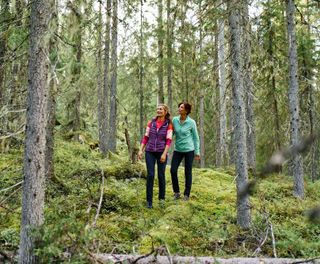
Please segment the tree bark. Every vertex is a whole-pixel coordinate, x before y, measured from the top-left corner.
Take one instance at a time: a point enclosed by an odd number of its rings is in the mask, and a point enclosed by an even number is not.
[[[111,70],[112,76],[111,74],[110,105],[110,122],[109,126],[110,130],[109,132],[108,149],[112,152],[116,152],[116,139],[117,129],[116,125],[117,119],[117,47],[118,25],[118,0],[113,0],[112,3],[113,14],[112,15],[112,40],[111,63]]]
[[[202,62],[203,58],[203,41],[202,20],[202,0],[200,0],[199,3],[199,74],[199,81],[198,79],[200,98],[200,109],[199,118],[200,150],[200,167],[203,168],[205,167],[205,145],[204,126],[204,101],[205,91],[202,86],[203,72],[203,66]]]
[[[172,33],[173,31],[173,22],[171,19],[171,0],[167,0],[167,81],[168,101],[168,106],[171,112],[172,110],[173,101],[172,94],[172,47],[173,37],[174,37]]]
[[[163,34],[163,21],[162,17],[163,13],[163,5],[162,0],[158,0],[158,30],[157,34],[158,42],[158,89],[158,103],[164,103],[164,94],[163,75]]]
[[[140,138],[142,138],[144,133],[144,100],[143,81],[144,74],[143,61],[143,55],[144,57],[143,48],[143,0],[141,0],[140,3],[140,56],[139,75],[139,126]]]
[[[218,78],[219,100],[219,133],[218,146],[217,153],[218,151],[217,160],[217,166],[224,166],[227,164],[227,160],[228,154],[226,137],[227,139],[227,129],[226,96],[226,77],[225,66],[226,68],[225,61],[225,36],[224,29],[225,25],[224,22],[224,18],[218,18],[218,33],[217,42],[218,74]],[[223,2],[222,0],[219,5],[222,6]]]
[[[274,27],[272,24],[271,18],[269,18],[268,21],[269,34],[268,39],[268,45],[267,52],[269,56],[270,64],[268,81],[269,85],[267,86],[272,87],[271,93],[272,95],[272,109],[274,120],[275,132],[274,137],[276,151],[281,149],[281,139],[280,134],[281,136],[280,127],[280,120],[278,106],[278,101],[276,93],[276,82],[274,66],[274,56],[273,49],[274,45],[273,41],[274,37]],[[272,11],[270,10],[272,8],[268,6],[268,13]]]
[[[247,0],[242,2],[243,14],[242,20],[243,22],[243,28],[242,32],[243,36],[243,40],[242,44],[244,61],[244,82],[246,113],[246,119],[247,133],[246,137],[247,143],[247,158],[248,166],[254,173],[256,170],[256,152],[255,133],[254,110],[254,96],[252,75],[251,58],[251,43],[250,34],[251,30],[249,21],[248,2]]]
[[[104,263],[127,263],[146,264],[150,263],[169,264],[173,263],[198,264],[262,264],[260,263],[268,264],[287,264],[296,262],[300,264],[305,264],[310,263],[310,261],[301,259],[275,258],[228,258],[228,259],[212,257],[204,257],[182,256],[163,256],[151,254],[143,256],[144,255],[126,255],[104,254],[96,254],[95,257],[100,261]]]
[[[32,230],[42,225],[44,220],[43,212],[44,208],[45,184],[45,164],[46,142],[46,127],[48,119],[48,115],[47,111],[49,90],[47,78],[49,63],[47,56],[48,52],[47,33],[51,12],[51,1],[39,0],[31,1],[30,49],[29,47],[28,83],[29,83],[28,89],[26,131],[24,161],[24,168],[23,170],[24,178],[22,200],[22,215],[20,239],[20,254],[19,263],[38,263],[34,251],[38,239],[32,235]]]
[[[101,121],[101,126],[99,127],[100,131],[99,136],[99,147],[101,152],[106,156],[108,148],[109,126],[109,113],[108,109],[110,100],[109,99],[109,94],[110,86],[109,82],[110,78],[109,79],[110,73],[110,35],[111,5],[111,0],[107,0],[106,14],[105,39],[104,44],[105,42],[104,55],[104,72],[103,87],[101,95],[100,103],[101,111],[100,115]]]
[[[0,8],[1,8],[0,17],[0,23],[1,27],[0,36],[0,111],[4,104],[5,90],[4,80],[5,66],[5,57],[7,50],[7,35],[8,37],[7,31],[9,27],[9,16],[10,18],[9,5],[10,1],[8,0],[2,0]]]
[[[81,103],[81,85],[80,87],[79,82],[81,71],[82,47],[82,15],[78,7],[74,3],[68,2],[68,7],[71,9],[74,20],[73,22],[76,26],[76,29],[73,35],[73,52],[75,57],[75,61],[73,62],[72,69],[72,74],[71,85],[75,91],[75,95],[73,103],[73,112],[72,129],[75,134],[74,137],[75,140],[79,140],[79,133],[78,133],[81,128],[81,115],[80,111]]]
[[[231,39],[230,41],[231,63],[232,89],[233,93],[234,109],[235,129],[234,134],[236,150],[236,172],[237,194],[237,222],[241,228],[246,229],[250,227],[250,216],[249,197],[247,193],[243,195],[243,191],[248,182],[247,165],[246,129],[245,118],[244,86],[243,83],[242,69],[243,65],[241,61],[241,47],[240,20],[239,3],[234,0],[229,0],[228,3],[229,16],[228,17],[230,29],[230,35]]]
[[[288,56],[289,62],[289,94],[288,96],[289,100],[290,122],[290,127],[291,145],[297,145],[299,141],[300,118],[299,111],[299,98],[298,91],[299,93],[298,78],[297,45],[296,43],[295,26],[294,16],[295,12],[295,5],[293,0],[286,0],[287,6],[286,5],[287,16],[287,26],[288,36],[289,52]],[[300,198],[304,198],[304,190],[303,171],[302,158],[300,154],[298,154],[292,158],[292,164],[293,166],[292,171],[294,178],[294,187],[293,194]]]
[[[48,106],[48,118],[46,134],[46,157],[45,161],[46,171],[46,178],[50,179],[54,179],[54,164],[53,160],[54,150],[54,130],[56,119],[56,99],[57,87],[56,76],[57,56],[58,51],[57,44],[55,36],[51,36],[49,43],[49,51],[51,60],[50,63],[49,87]],[[51,8],[52,12],[52,16],[51,31],[57,32],[58,27],[57,6],[57,0],[52,0],[52,6]]]

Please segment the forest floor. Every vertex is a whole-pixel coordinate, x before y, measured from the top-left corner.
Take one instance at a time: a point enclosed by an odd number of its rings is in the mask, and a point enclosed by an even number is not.
[[[60,262],[86,263],[93,257],[92,253],[133,254],[147,254],[156,251],[158,255],[203,256],[222,258],[247,257],[314,258],[318,257],[320,245],[320,223],[309,221],[308,214],[310,209],[320,205],[320,180],[313,183],[305,178],[306,198],[302,200],[292,196],[293,182],[292,178],[282,174],[274,174],[258,182],[255,191],[250,198],[252,221],[250,230],[244,231],[237,226],[236,213],[236,193],[234,169],[204,169],[194,168],[193,184],[190,200],[186,202],[182,200],[174,201],[168,165],[166,177],[166,200],[163,205],[158,202],[158,185],[155,179],[153,210],[145,207],[145,166],[143,162],[133,165],[128,160],[127,155],[111,155],[105,160],[98,151],[90,149],[89,145],[65,140],[61,137],[57,139],[55,150],[55,177],[47,181],[45,216],[45,225],[34,233],[42,239],[36,252],[43,263]],[[8,153],[0,155],[0,252],[4,253],[17,252],[19,241],[19,232],[21,209],[22,154],[22,149],[11,149]],[[179,171],[180,189],[184,187],[183,167]],[[125,153],[125,146],[120,147],[120,153]]]

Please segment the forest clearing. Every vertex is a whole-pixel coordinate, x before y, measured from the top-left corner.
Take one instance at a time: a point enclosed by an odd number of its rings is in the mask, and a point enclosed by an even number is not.
[[[320,235],[320,88],[320,0],[124,0],[0,0],[0,262],[29,264],[44,263],[158,262],[167,263],[238,263],[295,263],[319,261]],[[132,258],[124,261],[124,255]]]

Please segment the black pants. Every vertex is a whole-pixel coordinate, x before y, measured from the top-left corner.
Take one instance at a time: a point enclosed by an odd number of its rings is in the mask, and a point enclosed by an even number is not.
[[[178,168],[183,158],[185,159],[185,186],[184,195],[189,197],[190,195],[191,188],[192,182],[192,165],[194,157],[194,151],[186,152],[180,152],[174,151],[171,164],[171,171],[170,169],[173,188],[174,193],[178,193],[180,192],[178,178]]]
[[[159,200],[164,200],[165,198],[165,169],[167,160],[163,163],[159,162],[162,154],[161,152],[148,152],[147,150],[146,154],[147,176],[146,193],[146,197],[147,201],[152,203],[153,193],[154,180],[155,170],[155,163],[157,162],[158,177],[159,189]]]

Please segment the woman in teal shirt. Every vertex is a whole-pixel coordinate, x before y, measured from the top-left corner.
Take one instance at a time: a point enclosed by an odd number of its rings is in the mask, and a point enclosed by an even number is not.
[[[189,200],[190,193],[192,184],[192,167],[193,159],[200,160],[199,139],[196,124],[194,120],[188,116],[190,114],[192,106],[187,102],[183,102],[178,105],[179,116],[174,117],[172,121],[174,129],[175,141],[175,146],[170,169],[173,188],[174,194],[174,199],[180,199],[180,192],[178,178],[178,168],[183,158],[185,159],[185,181],[184,200]]]

